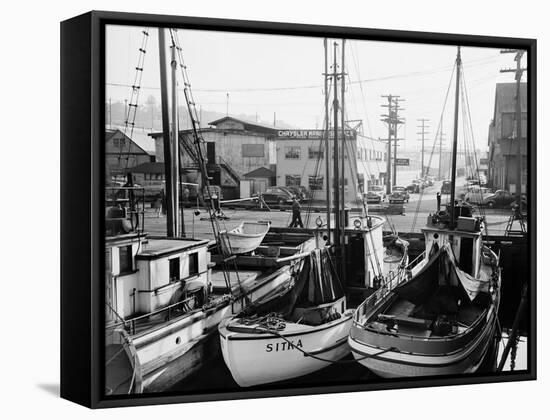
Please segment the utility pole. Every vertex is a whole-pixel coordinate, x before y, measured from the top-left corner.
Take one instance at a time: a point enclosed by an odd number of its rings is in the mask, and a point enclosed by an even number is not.
[[[428,174],[424,172],[424,164],[425,142],[425,135],[430,133],[425,130],[429,128],[428,124],[426,123],[430,120],[428,119],[417,119],[417,121],[419,121],[421,125],[416,127],[421,129],[421,132],[417,133],[417,135],[421,135],[421,140],[420,138],[422,150],[421,151],[421,178],[425,178],[423,177]]]
[[[381,96],[388,99],[388,103],[380,106],[388,108],[388,114],[382,114],[382,118],[381,121],[385,122],[388,126],[387,151],[386,174],[386,194],[390,194],[392,189],[392,185],[395,186],[396,182],[396,161],[397,141],[401,141],[402,139],[397,138],[397,129],[399,124],[403,124],[404,120],[399,118],[398,111],[403,110],[402,108],[399,108],[399,102],[403,100],[399,96],[390,94]],[[392,139],[394,142],[393,177],[392,176],[392,162],[391,151]]]
[[[525,52],[524,50],[501,50],[501,54],[511,53],[515,53],[516,69],[503,69],[499,71],[502,73],[506,73],[510,72],[515,73],[516,87],[516,105],[515,109],[516,131],[517,163],[516,167],[517,171],[516,178],[516,200],[518,204],[520,215],[522,206],[521,201],[521,189],[522,183],[521,179],[522,171],[522,156],[521,149],[522,129],[521,124],[522,120],[521,101],[521,81],[522,75],[526,68],[521,68],[521,61],[522,57]]]

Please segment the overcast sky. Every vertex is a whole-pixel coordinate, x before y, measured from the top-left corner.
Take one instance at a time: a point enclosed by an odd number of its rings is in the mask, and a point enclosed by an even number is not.
[[[274,112],[278,119],[298,128],[322,128],[324,113],[323,79],[324,63],[323,38],[314,38],[203,31],[177,30],[196,102],[205,109],[225,113],[227,96],[229,92],[229,114],[258,115],[259,121],[272,123]],[[456,55],[456,46],[448,46],[348,40],[346,46],[347,91],[346,96],[346,120],[363,120],[365,134],[377,138],[387,136],[387,128],[380,120],[380,115],[384,110],[381,105],[388,102],[380,95],[397,94],[403,99],[401,115],[407,120],[399,132],[400,137],[405,137],[407,149],[419,147],[417,119],[428,117],[430,126],[429,145],[431,146],[441,114]],[[514,67],[513,54],[500,54],[498,49],[472,48],[462,48],[463,67],[469,101],[474,136],[477,147],[486,147],[488,126],[492,117],[496,82],[514,82],[513,74],[498,72],[502,68]],[[122,26],[107,26],[106,59],[107,99],[124,101],[130,97],[131,89],[127,86],[133,84],[143,28]],[[150,29],[144,66],[140,104],[151,94],[160,102],[158,43],[158,29]],[[448,139],[452,137],[453,84],[444,118],[443,131]],[[338,58],[339,63],[341,50],[339,45]],[[332,47],[329,60],[332,64]]]

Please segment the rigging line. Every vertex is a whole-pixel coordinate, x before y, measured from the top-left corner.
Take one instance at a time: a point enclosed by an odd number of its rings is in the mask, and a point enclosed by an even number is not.
[[[321,159],[321,153],[324,157],[323,148],[325,137],[327,134],[327,128],[322,137],[318,140],[319,144],[319,149],[318,147],[315,166],[314,175],[317,178],[319,175]],[[311,211],[317,190],[310,190],[311,194],[312,192],[308,205],[306,209],[306,222],[305,226],[308,227],[310,219]],[[332,78],[329,82],[327,95],[331,96],[330,95],[332,88]],[[310,146],[308,146],[308,156],[307,158],[309,162],[309,149],[315,144],[316,140],[313,140],[310,142]],[[301,180],[303,178],[306,170],[307,164],[303,168],[301,176]],[[324,109],[324,103],[323,105],[321,109]],[[333,105],[331,105],[331,111]]]
[[[226,234],[226,243],[222,242],[220,227],[217,215],[215,213],[215,205],[207,173],[206,163],[203,155],[202,146],[204,142],[202,135],[197,128],[197,122],[200,124],[192,94],[191,87],[182,55],[182,49],[179,44],[179,40],[176,33],[174,37],[175,29],[169,29],[169,33],[177,54],[179,61],[180,69],[184,83],[184,96],[190,116],[191,123],[195,141],[195,150],[198,163],[203,184],[203,189],[206,193],[206,198],[205,203],[217,245],[222,261],[222,270],[225,282],[231,292],[232,291],[230,275],[227,263],[229,257],[234,257],[229,239]],[[236,263],[236,259],[234,258],[232,260],[239,289],[246,302],[250,302],[248,294],[243,289]]]
[[[396,227],[393,219],[391,213],[388,212],[386,220],[392,232],[396,232]],[[367,166],[365,160],[359,159],[365,173],[370,176],[371,175],[370,168]],[[346,149],[344,153],[347,152],[349,161],[351,161],[351,154],[344,136],[344,145]],[[359,190],[358,186],[357,188],[358,179],[353,177],[353,168],[352,171],[352,181],[356,186],[355,190]],[[355,162],[357,165],[357,153],[355,153]],[[356,171],[356,176],[358,176],[358,168],[354,168]],[[365,200],[362,193],[361,202]],[[350,118],[349,117],[346,110],[346,117]],[[356,142],[360,141],[357,138]],[[363,185],[363,189],[366,187]],[[352,166],[354,165],[349,165]],[[357,201],[357,196],[356,199]],[[378,161],[377,162],[378,165]]]
[[[462,74],[463,90],[462,94],[464,103],[463,108],[465,108],[468,120],[470,131],[473,150],[474,158],[475,169],[476,169],[477,180],[480,181],[480,170],[479,163],[475,146],[475,142],[474,135],[473,126],[471,118],[471,113],[467,89],[465,76],[464,71]],[[479,182],[479,192],[481,200],[477,207],[478,207],[479,211],[482,216],[483,220],[486,220],[486,215],[485,210],[483,206],[483,191],[481,188],[481,182]],[[485,222],[485,234],[488,235],[488,227]]]
[[[452,83],[456,69],[456,61],[451,74],[451,75],[444,100],[443,107],[440,117],[433,144],[428,166],[428,173],[431,166],[431,162],[433,155],[437,142],[437,136],[442,128],[443,118]],[[419,193],[419,197],[415,212],[411,229],[410,233],[414,232],[414,228],[415,228],[424,192],[422,188]]]
[[[129,160],[133,135],[137,110],[137,103],[139,99],[139,95],[144,66],[147,43],[149,36],[148,32],[150,28],[146,28],[142,30],[143,36],[139,50],[137,66],[135,68],[134,83],[130,86],[132,89],[128,106],[125,117],[125,123],[123,133],[123,141],[119,141],[119,155],[118,157],[119,163],[122,158],[124,145],[127,136],[130,140],[128,143],[128,150],[126,153],[126,163],[124,172],[127,171],[129,164]],[[127,135],[128,129],[128,125],[130,125],[130,136]],[[133,110],[133,117],[130,117]]]

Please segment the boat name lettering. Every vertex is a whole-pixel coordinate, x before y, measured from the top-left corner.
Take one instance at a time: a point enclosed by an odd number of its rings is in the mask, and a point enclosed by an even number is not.
[[[266,345],[266,352],[270,352],[275,351],[275,352],[282,351],[290,350],[294,348],[299,348],[303,347],[303,345],[301,339],[297,339],[299,340],[296,342],[289,342],[285,341],[278,343],[271,343]]]

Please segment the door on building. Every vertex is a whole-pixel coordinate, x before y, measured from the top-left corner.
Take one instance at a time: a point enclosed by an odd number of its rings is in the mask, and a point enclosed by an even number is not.
[[[209,164],[215,164],[216,162],[216,157],[215,159],[216,153],[216,146],[215,142],[208,142],[206,143],[207,149],[207,160]]]

